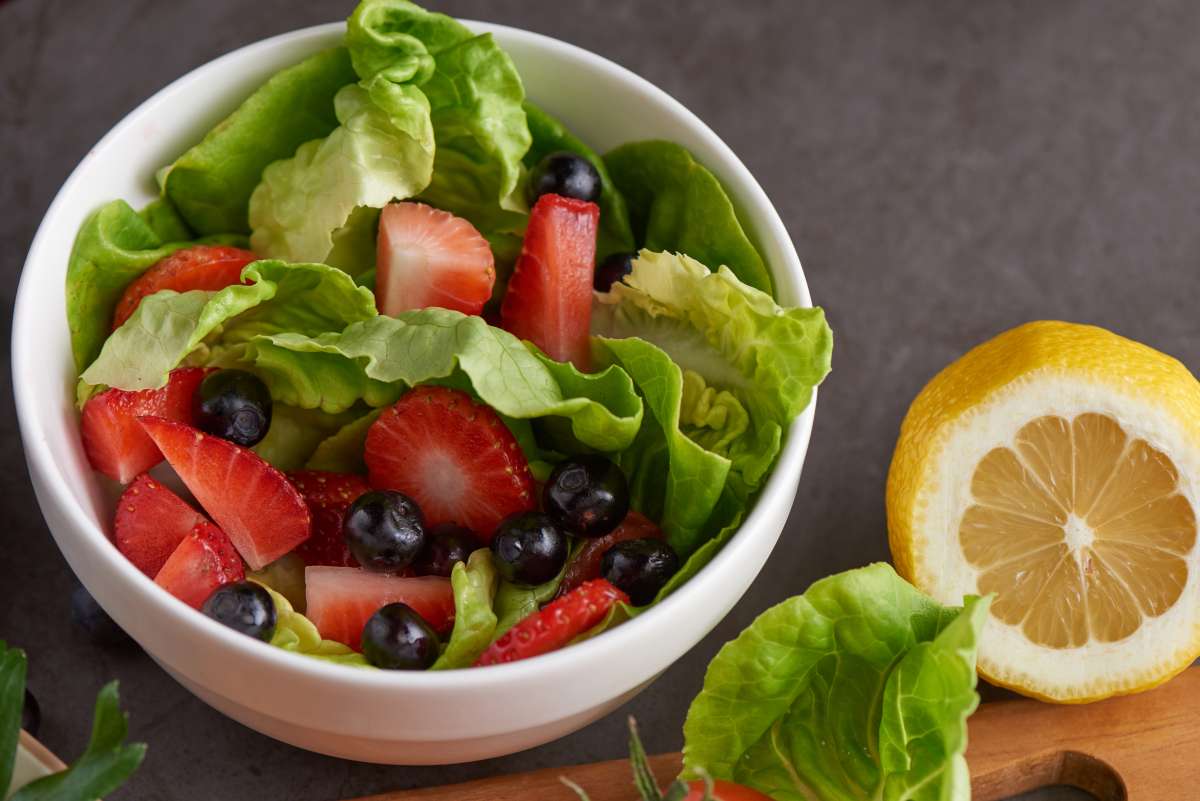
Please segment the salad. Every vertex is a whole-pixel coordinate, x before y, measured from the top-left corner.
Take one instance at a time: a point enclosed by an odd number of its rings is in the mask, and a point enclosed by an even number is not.
[[[297,653],[353,666],[395,669],[456,669],[526,659],[605,632],[662,600],[706,565],[735,532],[772,469],[788,427],[830,368],[831,334],[820,309],[780,307],[769,272],[719,181],[677,143],[634,141],[601,156],[524,95],[521,77],[493,38],[403,0],[363,0],[348,20],[344,45],[315,54],[271,77],[213,130],[156,175],[161,195],[139,212],[118,199],[93,212],[77,234],[67,273],[66,295],[85,454],[94,468],[121,488],[111,532],[114,546],[165,591],[240,632]]]

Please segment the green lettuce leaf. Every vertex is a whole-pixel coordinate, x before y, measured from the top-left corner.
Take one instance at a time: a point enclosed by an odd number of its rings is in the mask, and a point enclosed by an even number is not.
[[[362,654],[356,652],[344,644],[335,641],[322,639],[315,625],[303,615],[295,611],[287,598],[259,579],[260,584],[268,590],[275,604],[277,617],[276,631],[270,642],[273,646],[310,657],[358,668],[374,669]]]
[[[345,226],[358,206],[380,208],[395,198],[412,197],[428,184],[433,168],[434,142],[428,102],[419,88],[407,82],[414,78],[420,61],[415,54],[409,61],[407,73],[391,73],[395,80],[381,75],[342,88],[333,99],[339,126],[324,139],[307,142],[298,148],[293,157],[268,165],[250,199],[249,213],[254,251],[271,257],[300,262],[323,262],[334,248],[334,233]]]
[[[530,146],[530,136],[522,106],[525,91],[514,65],[489,34],[477,36],[451,17],[427,11],[405,0],[363,0],[349,19],[346,39],[357,74],[363,79],[394,73],[397,54],[406,54],[419,45],[426,58],[415,81],[428,99],[436,144],[433,178],[419,199],[470,220],[485,235],[522,232],[525,218],[521,159]]]
[[[332,248],[324,262],[338,268],[355,278],[358,284],[373,289],[376,260],[377,235],[380,209],[363,206],[354,209],[344,225],[332,234]]]
[[[109,336],[98,357],[80,377],[85,384],[110,386],[128,390],[164,386],[169,372],[201,346],[217,347],[221,357],[210,360],[223,366],[241,365],[241,346],[251,338],[287,331],[315,334],[341,329],[349,323],[375,317],[374,297],[343,272],[322,264],[289,264],[279,261],[258,261],[246,266],[241,276],[250,285],[234,285],[218,291],[161,292],[144,299],[129,320]]]
[[[137,768],[144,758],[146,747],[143,743],[128,744],[124,742],[128,732],[128,718],[120,711],[117,684],[115,680],[102,688],[96,700],[91,736],[83,754],[65,770],[37,779],[16,792],[9,801],[84,801],[102,797],[117,789]]]
[[[716,266],[725,265],[745,284],[768,294],[772,293],[771,276],[762,258],[748,237],[729,198],[718,180],[683,147],[671,142],[653,140],[624,144],[603,157],[615,184],[627,202],[635,236],[641,247],[649,250],[685,253],[705,264]]]
[[[303,614],[306,608],[305,579],[304,571],[306,566],[302,558],[293,551],[258,570],[247,573],[246,577],[282,595],[296,612]]]
[[[179,229],[168,220],[162,206],[151,206],[141,216],[122,200],[116,200],[102,207],[85,220],[77,234],[68,263],[66,282],[67,315],[73,354],[77,370],[82,371],[96,358],[111,330],[114,308],[128,284],[162,258],[193,242],[166,243],[160,233],[179,233]],[[230,235],[211,238],[203,241],[244,246],[244,238]]]
[[[332,99],[342,87],[356,80],[346,48],[340,46],[316,54],[272,77],[225,119],[167,169],[162,179],[164,192],[193,230],[205,234],[228,232],[249,233],[248,203],[268,164],[292,156],[302,143],[327,136],[338,124]]]
[[[965,759],[966,719],[977,705],[975,655],[989,600],[969,597],[963,609],[942,607],[900,579],[889,565],[877,564],[820,580],[805,593],[764,612],[738,638],[724,646],[708,668],[703,689],[691,705],[684,728],[684,775],[697,776],[700,771],[756,789],[779,801],[863,799],[889,801],[967,801],[970,796]]]
[[[519,419],[566,417],[574,437],[589,447],[605,451],[620,451],[631,443],[642,422],[642,404],[628,376],[620,368],[585,374],[531,352],[520,340],[474,316],[437,308],[406,312],[396,317],[379,316],[347,326],[344,331],[311,336],[293,331],[257,337],[247,348],[247,358],[278,400],[297,406],[339,412],[362,400],[375,407],[393,401],[404,388],[436,380],[469,389],[503,416]]]
[[[193,239],[194,233],[169,199],[164,197],[159,197],[152,201],[139,211],[138,215],[162,242],[180,242]]]
[[[346,424],[318,444],[305,465],[305,469],[339,473],[365,474],[367,470],[364,458],[365,442],[368,430],[383,410],[375,409]]]
[[[429,670],[444,670],[470,667],[492,640],[497,623],[497,616],[493,609],[493,600],[497,591],[498,575],[494,567],[490,550],[484,548],[473,552],[466,563],[459,563],[454,566],[451,577],[456,611],[454,626],[443,652]]]
[[[602,189],[598,204],[601,210],[596,252],[597,262],[614,252],[631,252],[636,249],[625,199],[617,188],[603,160],[587,145],[573,134],[557,119],[527,100],[524,106],[532,143],[524,158],[525,167],[531,169],[547,155],[557,151],[570,151],[584,157],[597,169],[602,181]]]
[[[685,557],[703,543],[700,534],[727,481],[744,501],[762,484],[779,451],[785,426],[810,403],[813,389],[828,372],[833,339],[820,309],[782,309],[766,294],[741,283],[726,267],[714,273],[690,257],[641,251],[629,276],[607,293],[598,293],[592,326],[599,363],[618,363],[635,381],[655,422],[643,428],[634,447],[619,457],[631,480],[635,506],[661,523],[672,545]]]
[[[27,659],[23,650],[8,647],[0,639],[0,789],[0,797],[4,796],[12,783],[17,749],[22,722],[27,670]]]
[[[335,414],[329,414],[316,409],[301,409],[280,403],[273,403],[271,422],[266,436],[252,448],[258,455],[278,469],[285,472],[303,468],[319,446],[331,436],[356,419],[357,415],[352,411]]]
[[[528,586],[515,584],[506,580],[501,580],[495,597],[494,608],[498,621],[492,637],[492,642],[498,639],[517,623],[537,611],[541,605],[551,600],[557,592],[565,572],[565,565],[564,571],[552,579],[540,585]]]

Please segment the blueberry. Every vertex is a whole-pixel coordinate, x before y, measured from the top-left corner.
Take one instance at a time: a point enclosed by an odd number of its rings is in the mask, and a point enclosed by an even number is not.
[[[384,490],[367,492],[354,501],[346,510],[343,520],[343,531],[348,547],[361,566],[374,571],[393,572],[407,567],[421,551],[427,539],[422,514],[414,501],[398,491]]]
[[[362,652],[369,662],[376,667],[394,670],[424,670],[436,661],[440,652],[440,643],[437,634],[422,617],[406,604],[397,602],[382,607],[369,618],[363,629],[361,641]]]
[[[82,585],[78,585],[71,594],[71,614],[75,624],[83,630],[93,642],[99,645],[109,646],[127,643],[130,639],[127,633],[120,628]]]
[[[471,553],[482,546],[471,531],[454,523],[445,523],[434,527],[428,531],[425,546],[413,562],[413,568],[417,575],[428,575],[449,577],[456,563],[466,561]]]
[[[634,606],[641,606],[650,603],[666,583],[679,570],[679,558],[671,546],[661,540],[651,539],[638,539],[619,542],[604,553],[601,563],[601,576],[629,595]]]
[[[195,399],[195,416],[197,426],[206,432],[245,447],[253,446],[265,437],[269,429],[272,413],[272,399],[266,386],[257,376],[242,370],[226,369],[208,375],[200,384]]]
[[[632,260],[636,257],[636,253],[616,252],[608,256],[596,267],[594,275],[594,290],[601,292],[609,292],[613,284],[620,281],[632,272]]]
[[[546,155],[531,171],[529,182],[532,203],[545,194],[554,194],[586,201],[595,202],[600,197],[602,185],[600,176],[595,167],[586,159],[572,151],[558,151]]]
[[[277,615],[273,600],[267,590],[259,584],[244,580],[222,586],[213,592],[202,606],[203,613],[220,623],[243,634],[267,642],[271,641],[276,629]]]
[[[21,721],[21,728],[28,732],[32,736],[36,737],[40,728],[41,718],[41,714],[40,707],[34,695],[26,687],[24,697],[24,702]]]
[[[629,491],[626,479],[620,468],[609,459],[598,455],[585,455],[571,458],[559,463],[551,473],[543,489],[543,508],[557,523],[571,533],[586,537],[599,537],[611,532],[624,519],[629,507]]]
[[[513,583],[532,586],[544,583],[557,576],[565,564],[568,554],[568,539],[547,515],[537,512],[526,512],[510,516],[499,524],[490,546],[496,561],[496,567],[501,576]]]

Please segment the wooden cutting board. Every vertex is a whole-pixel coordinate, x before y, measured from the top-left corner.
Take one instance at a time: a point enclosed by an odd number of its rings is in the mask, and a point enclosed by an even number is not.
[[[971,770],[973,801],[1000,801],[1019,793],[1050,785],[1071,785],[1090,792],[1102,801],[1180,801],[1200,796],[1200,667],[1195,667],[1155,691],[1083,706],[1056,706],[1029,700],[1001,701],[984,704],[969,720],[970,743],[967,758]],[[636,801],[627,760],[618,760],[493,778],[445,787],[387,793],[358,801],[573,801],[577,797],[559,781],[565,776],[587,790],[593,801]],[[680,754],[653,756],[651,766],[664,786],[680,771]]]

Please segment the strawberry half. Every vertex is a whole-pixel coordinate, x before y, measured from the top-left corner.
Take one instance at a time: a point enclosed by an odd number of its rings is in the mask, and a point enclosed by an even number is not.
[[[431,307],[440,307],[478,315],[491,296],[495,280],[494,257],[488,242],[471,223],[452,214],[416,202],[393,202],[383,209],[379,220],[376,293],[377,307],[381,314],[394,315],[409,310]]]
[[[358,567],[358,562],[349,551],[343,532],[343,517],[348,506],[361,495],[370,490],[370,486],[362,476],[318,471],[296,471],[288,474],[288,478],[301,494],[308,507],[312,522],[312,535],[294,551],[307,565]]]
[[[458,523],[472,530],[482,542],[490,542],[497,524],[507,516],[535,508],[535,484],[526,459],[513,435],[490,407],[474,401],[463,392],[436,386],[422,386],[408,392],[372,424],[366,437],[365,456],[370,482],[374,488],[398,490],[417,502],[429,528],[443,523]]]
[[[613,605],[619,602],[630,602],[627,595],[604,579],[597,579],[583,584],[570,593],[553,601],[545,607],[518,622],[484,651],[474,665],[481,666],[511,662],[540,655],[563,647],[576,637],[600,623]]]
[[[260,258],[253,252],[226,246],[198,245],[178,250],[157,262],[127,286],[114,311],[112,329],[118,328],[132,315],[143,298],[163,290],[182,292],[193,290],[215,291],[239,282],[242,270],[248,264]]]
[[[318,566],[305,569],[306,614],[324,638],[338,641],[359,651],[363,629],[368,619],[383,606],[396,602],[406,603],[440,633],[448,632],[453,626],[455,606],[450,580],[442,577],[399,577],[370,572],[360,568]]]
[[[198,386],[209,371],[203,368],[181,368],[171,372],[166,385],[158,389],[127,391],[113,388],[95,395],[84,406],[81,418],[81,436],[86,455],[93,468],[124,485],[162,461],[163,455],[138,422],[138,417],[148,415],[189,423],[193,420],[193,397]]]
[[[638,539],[662,539],[663,535],[661,529],[648,518],[636,511],[630,510],[618,527],[608,534],[598,538],[582,539],[583,544],[566,567],[557,595],[561,597],[585,582],[599,577],[603,556],[613,546],[622,541]]]
[[[155,577],[155,582],[176,597],[198,609],[218,587],[244,578],[244,569],[242,561],[228,536],[209,521],[200,521],[177,546]]]
[[[582,371],[590,365],[589,336],[599,207],[593,203],[547,193],[538,199],[531,212],[520,256],[516,264],[501,306],[501,326],[516,336],[531,341],[554,360],[571,362]]]
[[[258,570],[294,549],[310,536],[310,515],[303,498],[283,474],[250,450],[183,424],[155,417],[142,417],[140,422],[202,507],[229,537],[241,555],[253,570]]]
[[[207,522],[203,516],[173,492],[146,474],[141,474],[126,488],[118,501],[114,524],[114,539],[117,548],[126,558],[148,576],[154,578],[180,543],[197,525]]]

